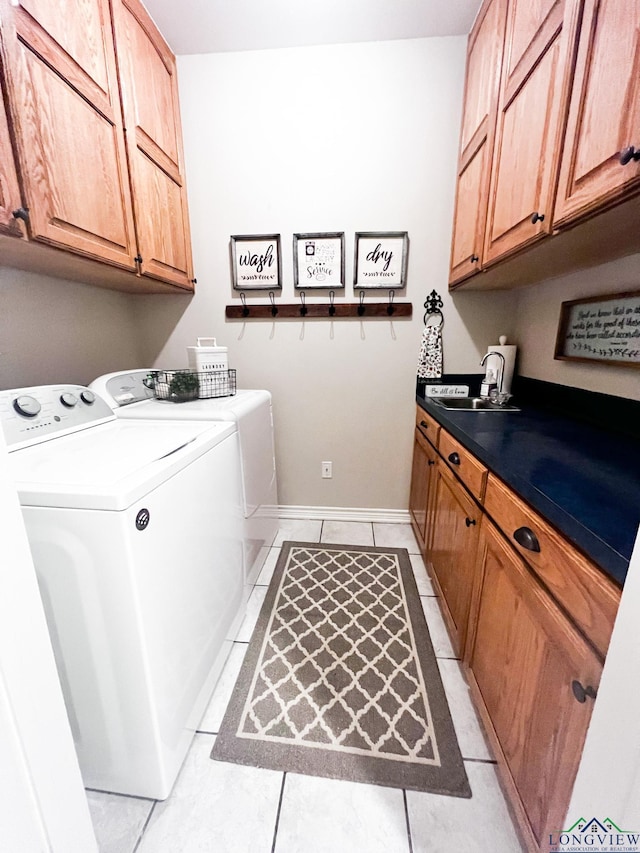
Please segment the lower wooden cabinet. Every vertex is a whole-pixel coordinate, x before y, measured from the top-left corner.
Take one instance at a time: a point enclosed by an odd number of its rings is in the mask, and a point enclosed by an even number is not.
[[[429,513],[431,504],[432,488],[437,453],[433,446],[424,438],[419,429],[416,428],[413,458],[409,508],[412,525],[420,546],[423,551],[427,550],[429,544],[427,540]]]
[[[436,468],[433,489],[432,527],[429,556],[433,569],[434,581],[439,589],[444,617],[448,624],[449,630],[456,652],[461,656],[464,650],[474,574],[481,510],[443,461],[439,460]]]
[[[528,850],[548,852],[548,835],[562,830],[620,597],[620,589],[444,429],[418,408],[416,424],[410,504],[411,520],[434,585],[454,648],[465,666],[474,701],[496,754],[501,780]],[[526,530],[536,546],[531,552],[518,534]]]
[[[500,769],[522,829],[531,849],[548,850],[548,835],[562,828],[578,767],[600,677],[602,665],[592,649],[489,519],[485,516],[483,520],[467,652],[468,675],[472,692],[499,760]]]

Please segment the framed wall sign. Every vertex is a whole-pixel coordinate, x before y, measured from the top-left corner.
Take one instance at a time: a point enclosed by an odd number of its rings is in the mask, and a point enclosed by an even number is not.
[[[408,254],[408,232],[355,232],[354,288],[401,288],[405,286]]]
[[[333,232],[329,233],[309,233],[293,235],[294,283],[296,289],[311,288],[344,288],[345,281],[344,232]]]
[[[282,287],[280,235],[231,235],[231,256],[233,289],[277,289]]]
[[[640,367],[640,291],[606,295],[570,301],[562,303],[554,358],[560,359]]]

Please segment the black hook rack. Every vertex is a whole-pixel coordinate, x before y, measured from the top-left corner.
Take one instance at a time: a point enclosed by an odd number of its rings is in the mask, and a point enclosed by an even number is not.
[[[364,303],[364,291],[360,292],[359,302],[335,302],[335,294],[332,290],[329,295],[329,305],[325,302],[308,304],[301,292],[299,302],[275,305],[275,294],[269,292],[270,304],[248,304],[244,293],[240,294],[242,304],[227,305],[225,313],[227,319],[247,319],[254,320],[278,318],[278,319],[313,318],[317,319],[366,317],[367,319],[384,318],[410,318],[412,314],[412,304],[408,302],[395,302],[391,294],[388,301]]]

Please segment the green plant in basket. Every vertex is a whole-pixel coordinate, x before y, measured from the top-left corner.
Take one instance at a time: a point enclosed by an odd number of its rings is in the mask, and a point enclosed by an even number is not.
[[[169,398],[175,401],[184,401],[197,398],[199,391],[199,382],[197,374],[187,371],[180,371],[173,374],[169,384]]]

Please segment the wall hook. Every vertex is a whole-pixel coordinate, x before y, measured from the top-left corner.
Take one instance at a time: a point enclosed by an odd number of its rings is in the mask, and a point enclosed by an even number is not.
[[[365,312],[364,299],[365,295],[365,291],[361,289],[360,293],[359,304],[357,310],[358,316],[363,316]]]
[[[304,291],[300,291],[300,296],[301,304],[300,313],[302,317],[306,316],[307,312],[306,302],[305,298],[305,294]]]
[[[440,296],[434,289],[429,295],[424,304],[424,308],[427,309],[422,322],[426,325],[428,315],[437,314],[442,318],[442,312],[443,302]]]
[[[269,291],[269,296],[271,303],[271,316],[276,317],[278,313],[278,309],[275,303],[275,295],[273,291]]]
[[[247,307],[246,300],[246,296],[244,292],[240,292],[240,296],[242,304],[242,317],[248,317],[249,315],[249,308]]]
[[[329,293],[330,301],[329,314],[330,316],[334,316],[336,311],[335,304],[334,306],[335,293],[332,289]]]
[[[387,308],[387,313],[389,316],[393,315],[395,308],[393,304],[395,294],[395,290],[389,290],[389,302]]]

